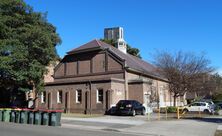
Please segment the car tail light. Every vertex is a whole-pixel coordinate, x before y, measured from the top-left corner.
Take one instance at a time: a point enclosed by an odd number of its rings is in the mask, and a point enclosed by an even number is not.
[[[128,108],[131,108],[132,106],[133,105],[129,104],[125,106]]]

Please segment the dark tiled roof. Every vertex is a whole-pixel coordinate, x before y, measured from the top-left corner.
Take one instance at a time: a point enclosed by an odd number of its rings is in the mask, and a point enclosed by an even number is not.
[[[99,40],[93,40],[83,45],[68,52],[68,54],[72,54],[73,53],[90,49],[96,48],[107,49],[122,59],[124,59],[126,62],[126,67],[130,68],[139,72],[147,75],[152,76],[159,78],[164,79],[157,71],[157,68],[151,64],[147,62],[142,60],[143,59],[138,58],[127,53],[127,54],[124,53],[111,45],[108,44]]]
[[[100,47],[98,44],[98,41],[97,40],[93,40],[83,45],[68,52],[68,54],[73,54],[71,53],[75,52],[79,51],[93,48]]]

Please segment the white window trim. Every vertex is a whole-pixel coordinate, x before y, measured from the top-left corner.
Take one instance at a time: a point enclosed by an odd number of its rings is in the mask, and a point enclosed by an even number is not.
[[[77,89],[76,92],[76,103],[81,103],[81,101],[78,101],[78,91],[82,91]]]
[[[98,90],[97,88],[96,95],[96,102],[99,103],[98,98],[99,97],[98,94]]]
[[[44,99],[44,95],[43,97],[44,93],[42,91],[41,93],[41,103],[45,103]]]
[[[99,91],[100,89],[97,89],[96,94],[97,97],[96,98],[97,103],[103,103],[103,101],[99,101]],[[101,89],[101,90],[102,90],[103,89]]]
[[[57,103],[61,103],[60,97],[59,96],[59,92],[61,91],[57,91]]]

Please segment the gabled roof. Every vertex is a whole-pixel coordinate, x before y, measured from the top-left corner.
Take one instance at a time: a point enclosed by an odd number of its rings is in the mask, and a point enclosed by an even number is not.
[[[93,40],[83,45],[68,52],[66,53],[69,54],[74,54],[80,52],[82,52],[93,49],[102,49],[102,50],[106,49],[111,52],[115,55],[124,60],[125,60],[126,64],[126,68],[130,70],[133,70],[139,73],[154,77],[164,80],[166,80],[157,72],[157,68],[151,64],[137,57],[131,55],[127,53],[127,54],[124,53],[118,49],[109,44],[106,43],[99,40]]]
[[[66,53],[70,54],[80,51],[94,48],[98,48],[102,47],[99,45],[99,41],[97,40],[93,40],[87,43],[72,50]]]

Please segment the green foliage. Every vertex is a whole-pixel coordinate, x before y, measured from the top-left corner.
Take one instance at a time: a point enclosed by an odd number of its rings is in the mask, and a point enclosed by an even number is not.
[[[113,40],[103,39],[99,39],[102,41],[106,43],[114,46],[115,48],[115,41]]]
[[[213,95],[212,99],[213,99],[214,102],[222,102],[222,92],[221,94],[217,94]]]
[[[0,3],[0,87],[7,88],[18,88],[22,91],[26,91],[35,87],[40,92],[43,88],[43,75],[47,72],[46,67],[52,61],[58,58],[58,56],[55,47],[57,45],[61,42],[60,38],[56,32],[56,28],[51,24],[47,22],[46,18],[46,14],[41,13],[33,11],[32,7],[28,6],[23,0],[1,0]]]
[[[222,76],[217,73],[213,75],[212,75],[211,79],[212,85],[215,87],[213,88],[212,89],[212,90],[215,96],[216,95],[222,95]]]
[[[138,48],[134,48],[127,44],[127,52],[130,54],[139,58],[143,58],[140,56],[140,50]]]
[[[132,47],[128,44],[126,45],[127,47],[127,53],[128,53],[139,58],[143,58],[140,56],[140,50],[138,48],[134,48]],[[102,41],[109,44],[114,46],[115,48],[115,41],[114,40],[100,39]]]
[[[167,107],[167,112],[170,113],[176,113],[177,111],[177,107],[173,106],[169,106],[171,107]]]

